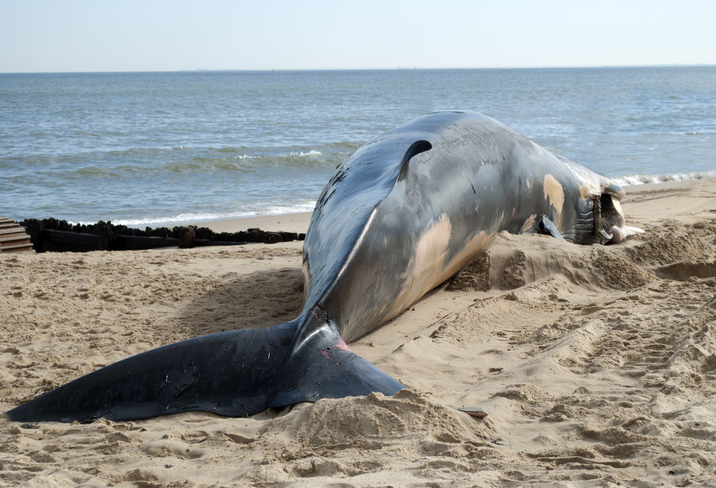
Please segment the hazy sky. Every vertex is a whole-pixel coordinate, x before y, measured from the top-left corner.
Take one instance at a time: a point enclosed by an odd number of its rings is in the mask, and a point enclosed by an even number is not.
[[[256,0],[242,1],[204,0],[198,1],[0,0],[0,72],[151,71],[209,69],[325,69],[420,67],[514,67],[687,64],[716,64],[716,0],[651,0],[547,1],[493,0],[485,1],[431,0],[286,1]]]

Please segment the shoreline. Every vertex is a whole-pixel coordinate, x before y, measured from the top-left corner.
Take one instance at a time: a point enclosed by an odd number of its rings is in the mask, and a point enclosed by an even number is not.
[[[198,227],[206,227],[215,232],[235,232],[244,231],[250,228],[258,228],[265,231],[274,232],[282,231],[286,232],[305,233],[310,222],[312,212],[299,212],[301,213],[276,214],[253,217],[247,217],[224,219],[207,222],[196,223],[190,222],[179,226],[195,225]]]

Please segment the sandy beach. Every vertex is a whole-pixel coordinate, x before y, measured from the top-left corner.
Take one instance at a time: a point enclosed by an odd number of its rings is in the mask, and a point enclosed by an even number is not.
[[[716,486],[716,179],[629,187],[622,205],[629,224],[647,231],[615,246],[577,246],[543,235],[498,235],[485,253],[452,280],[379,329],[349,345],[357,353],[409,387],[392,398],[377,394],[269,410],[248,418],[227,418],[205,413],[187,413],[134,422],[98,421],[90,424],[14,423],[0,418],[0,486],[230,487],[237,486],[566,486]],[[296,318],[302,305],[301,241],[281,244],[123,252],[0,254],[0,411],[4,412],[59,385],[121,359],[172,342],[225,330],[270,326]],[[200,224],[218,231],[239,231],[250,227],[299,232],[307,230],[310,213]],[[457,410],[461,407],[482,407],[489,415],[477,419]]]

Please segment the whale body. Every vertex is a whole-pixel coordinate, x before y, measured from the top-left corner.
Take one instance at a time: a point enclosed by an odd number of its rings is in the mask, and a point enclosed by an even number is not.
[[[318,199],[304,243],[303,262],[305,285],[303,310],[295,320],[269,328],[223,332],[175,343],[134,356],[79,378],[6,413],[15,421],[90,421],[101,417],[113,420],[141,419],[196,409],[229,416],[248,416],[270,407],[280,407],[304,401],[379,393],[391,396],[405,386],[352,352],[346,343],[359,338],[404,311],[426,293],[455,275],[488,245],[493,236],[504,230],[514,233],[544,233],[578,244],[617,242],[639,229],[627,227],[619,203],[625,191],[612,181],[547,150],[502,123],[481,114],[466,112],[440,112],[422,116],[383,134],[358,149],[339,166]]]

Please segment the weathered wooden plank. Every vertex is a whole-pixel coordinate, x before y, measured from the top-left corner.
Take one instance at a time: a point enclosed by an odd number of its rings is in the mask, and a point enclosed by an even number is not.
[[[26,244],[24,245],[19,245],[0,247],[0,253],[9,253],[30,252],[34,252],[33,246],[30,244]]]
[[[30,244],[30,237],[25,234],[14,234],[16,235],[6,236],[0,237],[0,246],[7,243],[7,245],[17,243],[17,244],[26,242]]]
[[[181,227],[179,230],[179,247],[183,249],[192,248],[196,246],[196,230],[192,227]]]
[[[119,250],[145,250],[166,247],[178,247],[179,243],[179,239],[173,238],[154,237],[134,236],[116,235],[112,243],[112,249]]]
[[[85,246],[98,246],[98,236],[91,234],[84,234],[65,231],[42,229],[42,240],[47,242],[58,243],[77,244]]]
[[[42,230],[43,241],[55,244],[63,244],[80,246],[89,250],[100,250],[100,240],[104,238],[104,249],[119,250],[145,250],[166,247],[177,247],[179,243],[178,239],[172,238],[114,235],[108,244],[108,236],[100,236],[92,234],[81,234],[72,232],[52,230]]]
[[[7,236],[15,234],[26,234],[25,229],[21,227],[16,225],[14,228],[2,229],[0,229],[0,236]]]
[[[29,235],[27,235],[25,229],[12,220],[6,217],[0,217],[0,253],[34,252],[34,249]]]
[[[191,226],[173,230],[167,229],[155,229],[162,232],[155,232],[147,228],[146,233],[154,232],[154,236],[144,235],[140,236],[124,235],[124,231],[134,232],[134,229],[129,229],[123,226],[114,226],[109,223],[100,222],[95,225],[81,227],[90,232],[78,232],[65,222],[52,219],[41,220],[29,219],[23,222],[24,227],[0,230],[0,237],[10,236],[19,230],[27,232],[37,252],[84,252],[96,250],[142,250],[169,247],[219,246],[242,245],[253,242],[275,243],[304,238],[306,236],[284,232],[265,232],[258,229],[249,229],[244,232],[216,234],[205,228],[196,229]],[[183,238],[183,242],[175,237],[160,237],[156,235],[172,235]],[[225,238],[230,240],[212,240]],[[46,228],[45,223],[51,228]]]

